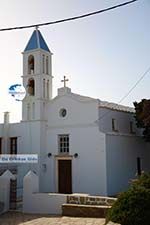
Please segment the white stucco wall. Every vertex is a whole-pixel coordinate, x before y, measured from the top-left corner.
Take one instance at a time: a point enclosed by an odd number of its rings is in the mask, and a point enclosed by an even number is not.
[[[150,171],[150,163],[149,165],[150,157],[150,151],[146,150],[146,145],[142,138],[130,135],[108,134],[106,136],[106,152],[107,174],[107,191],[108,195],[114,195],[119,192],[125,190],[128,186],[131,179],[135,178],[135,176],[137,172],[137,157],[141,157],[141,162],[142,170],[146,171]]]
[[[9,180],[6,178],[0,177],[0,202],[4,203],[4,208],[3,212],[7,212],[9,209],[9,205],[10,189],[10,180]]]
[[[135,118],[133,113],[126,112],[113,110],[105,108],[99,108],[99,117],[100,119],[98,120],[99,126],[101,131],[107,133],[112,131],[112,119],[115,119],[116,129],[117,129],[119,133],[128,134],[130,134],[130,122],[133,122],[133,131],[138,135],[142,134],[141,133],[141,130],[137,128]]]
[[[8,211],[10,206],[10,179],[14,179],[13,180],[17,178],[8,170],[4,172],[3,175],[0,176],[0,202],[4,203],[4,206],[3,213]]]
[[[46,172],[43,172],[43,179],[42,183],[44,188],[47,189],[42,191],[47,191],[49,188],[51,192],[58,192],[57,181],[58,177],[57,158],[55,155],[58,155],[58,150],[57,135],[61,133],[69,134],[70,140],[70,151],[69,155],[73,156],[75,153],[79,153],[77,158],[72,157],[72,182],[73,192],[80,193],[98,194],[105,195],[106,193],[106,171],[105,148],[105,136],[99,132],[97,127],[80,127],[76,128],[53,129],[48,131],[49,136],[48,141],[50,147],[49,152],[51,152],[53,156],[51,158],[47,158],[46,162],[47,168]]]
[[[40,164],[41,158],[43,154],[42,150],[45,149],[45,143],[47,143],[43,140],[46,140],[45,135],[46,137],[45,121],[27,121],[29,122],[24,122],[13,124],[9,124],[9,128],[7,133],[8,137],[4,139],[5,143],[7,140],[7,152],[4,152],[8,154],[10,153],[10,137],[17,137],[17,153],[20,154],[38,154],[38,162],[40,163],[34,164],[29,163],[23,164],[16,164],[17,170],[17,193],[18,197],[22,195],[23,182],[23,178],[28,171],[31,170],[35,171],[36,173],[40,175]],[[5,146],[3,143],[3,151]],[[14,162],[12,166],[15,166]]]
[[[99,132],[99,128],[95,122],[98,116],[98,102],[97,100],[85,97],[73,95],[63,95],[63,93],[61,97],[60,95],[53,100],[49,106],[48,112],[47,142],[46,140],[47,150],[42,152],[46,157],[43,161],[46,165],[46,171],[42,173],[41,179],[42,181],[43,191],[58,192],[58,178],[57,157],[54,157],[59,154],[58,147],[58,134],[69,134],[70,142],[70,149],[69,153],[72,157],[72,186],[73,192],[80,192],[94,194],[99,194],[106,195],[106,170],[105,147],[105,135]],[[67,115],[64,119],[59,116],[59,112],[61,108],[67,109]],[[52,157],[48,158],[47,155],[48,153],[52,153]],[[78,153],[78,158],[73,157],[75,153]]]
[[[45,214],[60,215],[62,214],[62,210],[61,208],[62,204],[66,203],[67,201],[67,196],[64,194],[57,194],[39,193],[33,193],[30,197],[29,202],[30,200],[30,204],[28,204],[29,207],[25,209],[24,210],[25,213],[34,213]]]
[[[36,174],[31,171],[29,171],[27,175],[24,177],[23,184],[23,212],[27,213],[31,213],[50,214],[62,214],[62,210],[61,208],[62,204],[66,203],[67,201],[67,196],[62,194],[55,194],[43,193],[39,193],[39,178]]]
[[[70,126],[74,125],[77,126],[83,124],[81,125],[86,125],[93,124],[96,120],[98,117],[98,100],[73,94],[74,93],[66,94],[62,92],[62,95],[59,95],[55,98],[49,103],[48,112],[48,126],[55,127],[53,128],[59,127]],[[67,110],[67,114],[65,118],[60,117],[59,114],[61,108],[65,108]],[[63,88],[59,90],[63,90]],[[65,93],[65,88],[64,91]]]
[[[135,134],[130,134],[130,121],[134,121],[133,114],[98,107],[99,100],[73,94],[69,88],[61,88],[59,91],[58,96],[49,102],[46,107],[46,116],[48,120],[24,121],[20,123],[13,124],[9,124],[4,128],[2,124],[0,131],[1,135],[7,134],[7,153],[9,153],[9,137],[18,137],[18,153],[25,154],[38,154],[39,158],[39,164],[34,164],[18,165],[18,169],[17,184],[18,188],[22,189],[23,176],[30,170],[34,171],[39,175],[40,181],[40,192],[58,192],[58,157],[59,153],[58,148],[58,134],[69,134],[70,142],[70,149],[69,154],[72,161],[72,192],[82,192],[94,195],[112,195],[119,191],[120,191],[127,187],[129,179],[134,176],[136,169],[136,158],[141,156],[145,171],[149,168],[148,162],[149,160],[149,153],[145,149],[149,149],[149,145],[145,145]],[[112,118],[116,118],[118,132],[112,132]],[[66,118],[61,117],[59,113],[62,108],[66,108],[67,112]],[[140,134],[139,130],[135,126],[132,128],[136,130],[136,135]],[[98,120],[104,113],[109,113],[102,119]],[[74,153],[78,153],[78,158],[74,157]],[[52,153],[52,157],[48,157],[48,153]],[[21,191],[19,191],[19,195],[21,195]]]

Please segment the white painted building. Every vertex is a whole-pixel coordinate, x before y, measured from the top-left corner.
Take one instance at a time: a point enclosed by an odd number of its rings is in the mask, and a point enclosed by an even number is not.
[[[1,154],[38,154],[39,158],[38,164],[0,165],[1,171],[7,168],[16,171],[17,177],[17,196],[21,195],[24,175],[30,170],[35,171],[40,180],[40,192],[77,193],[88,193],[94,195],[114,195],[127,187],[131,178],[134,178],[137,171],[137,161],[141,165],[141,169],[145,171],[150,171],[150,153],[146,144],[141,137],[140,131],[136,127],[134,117],[134,109],[112,103],[110,103],[72,93],[70,88],[66,87],[66,81],[64,81],[64,87],[58,89],[58,94],[54,99],[52,96],[52,54],[42,36],[39,30],[35,29],[23,53],[23,84],[27,92],[25,97],[22,102],[22,119],[20,123],[9,123],[9,113],[5,113],[4,124],[0,124],[0,145]]]

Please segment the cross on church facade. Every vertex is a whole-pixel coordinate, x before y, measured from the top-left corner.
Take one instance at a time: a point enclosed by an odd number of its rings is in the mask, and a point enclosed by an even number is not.
[[[60,81],[64,83],[64,87],[66,87],[66,82],[70,81],[69,80],[68,78],[67,80],[65,75],[63,80]]]

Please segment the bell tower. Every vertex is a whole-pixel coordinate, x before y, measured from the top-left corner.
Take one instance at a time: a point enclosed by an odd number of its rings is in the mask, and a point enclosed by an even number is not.
[[[37,27],[33,32],[23,53],[23,84],[26,90],[26,95],[22,103],[22,119],[23,121],[34,120],[44,120],[47,118],[46,113],[46,105],[52,97],[52,54],[47,45],[40,31],[39,31]]]

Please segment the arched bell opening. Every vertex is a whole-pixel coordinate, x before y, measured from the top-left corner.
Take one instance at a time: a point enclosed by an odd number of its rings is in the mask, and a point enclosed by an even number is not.
[[[29,79],[28,81],[27,88],[27,92],[30,96],[34,96],[35,94],[35,83],[34,79]]]
[[[32,55],[30,55],[28,59],[28,74],[34,74],[34,66],[35,68],[34,63],[34,56]]]

